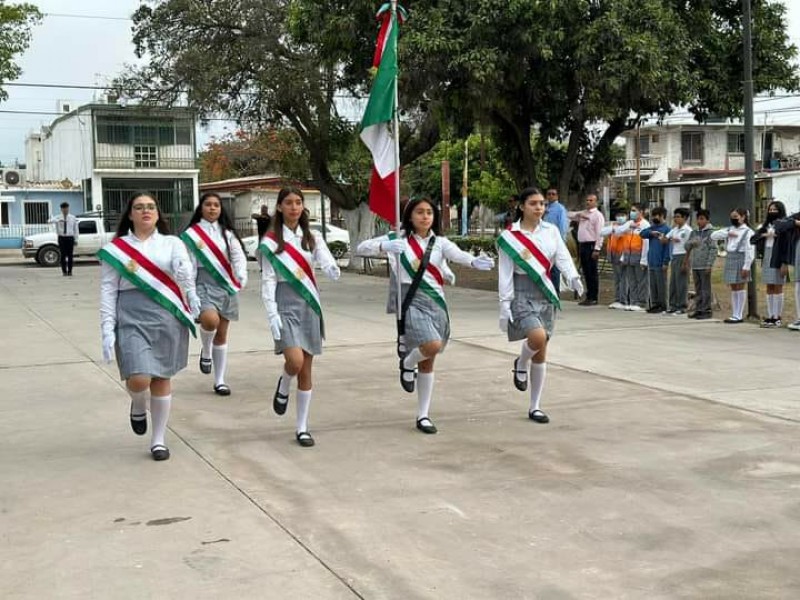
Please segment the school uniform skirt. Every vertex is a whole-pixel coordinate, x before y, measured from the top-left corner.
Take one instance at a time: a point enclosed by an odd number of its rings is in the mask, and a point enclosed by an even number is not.
[[[138,289],[120,291],[117,300],[116,356],[121,378],[126,379],[137,374],[158,378],[169,379],[187,366],[189,341],[189,330],[174,316]]]
[[[230,321],[238,321],[239,315],[239,309],[238,294],[230,295],[205,268],[198,268],[196,282],[196,291],[201,303],[201,312],[207,310],[214,310],[222,317]]]
[[[798,239],[795,249],[794,265],[795,267],[794,271],[795,281],[796,282],[800,281],[800,239]]]
[[[511,303],[511,310],[513,322],[508,324],[508,341],[518,341],[526,338],[529,330],[544,328],[548,339],[553,335],[555,323],[555,306],[547,300],[543,293],[528,275],[514,273],[514,290],[515,296]]]
[[[732,251],[727,253],[727,254],[724,266],[723,281],[727,284],[733,284],[744,283],[750,281],[750,275],[746,278],[742,277],[741,272],[745,262],[745,253],[740,251]]]
[[[418,288],[405,315],[405,344],[408,349],[416,348],[425,343],[433,341],[442,341],[442,352],[449,341],[450,333],[450,326],[449,317],[446,311],[422,290]],[[403,299],[407,294],[410,284],[402,284]]]
[[[285,349],[289,348],[298,347],[311,355],[318,355],[322,353],[322,341],[324,337],[324,322],[311,307],[292,287],[288,282],[279,281],[276,287],[275,298],[282,324],[281,339],[275,342],[275,354],[282,354]]]
[[[780,269],[771,268],[770,266],[773,250],[772,246],[769,247],[765,246],[762,262],[762,283],[769,285],[781,285],[785,283],[785,277],[780,273]]]

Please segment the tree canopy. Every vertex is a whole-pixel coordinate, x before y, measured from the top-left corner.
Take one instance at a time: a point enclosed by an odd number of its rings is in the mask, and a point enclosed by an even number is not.
[[[21,73],[21,69],[15,61],[17,57],[27,49],[30,43],[32,34],[32,27],[41,20],[41,14],[34,5],[25,3],[19,4],[8,4],[0,1],[0,101],[7,99],[7,92],[2,88],[6,82],[18,78]]]

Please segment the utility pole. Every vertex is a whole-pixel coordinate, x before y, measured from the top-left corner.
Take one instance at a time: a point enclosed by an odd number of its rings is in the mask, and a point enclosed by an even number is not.
[[[635,169],[636,176],[635,191],[634,198],[635,204],[639,205],[641,202],[641,153],[640,122],[637,122],[635,144],[636,164],[635,162],[636,171]]]
[[[753,97],[752,64],[752,25],[751,0],[742,0],[743,8],[743,28],[744,70],[743,77],[744,99],[745,175],[745,205],[752,219],[755,215],[754,132]],[[747,288],[748,306],[747,318],[758,318],[756,279],[756,262],[754,259],[750,272],[750,281]]]

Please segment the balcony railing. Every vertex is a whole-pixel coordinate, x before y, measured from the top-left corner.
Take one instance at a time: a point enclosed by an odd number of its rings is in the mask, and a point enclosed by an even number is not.
[[[17,224],[12,225],[4,225],[0,226],[0,239],[17,238],[22,238],[26,236],[54,231],[54,227],[49,224],[31,224],[27,225]]]
[[[172,145],[166,146],[146,145],[106,144],[96,143],[95,148],[95,168],[102,169],[151,169],[189,170],[197,168],[192,145]]]
[[[637,161],[639,164],[639,169],[642,174],[651,175],[661,166],[662,157],[658,156],[644,156],[639,159],[622,159],[617,161],[614,169],[616,175],[630,175],[635,173],[637,168]]]

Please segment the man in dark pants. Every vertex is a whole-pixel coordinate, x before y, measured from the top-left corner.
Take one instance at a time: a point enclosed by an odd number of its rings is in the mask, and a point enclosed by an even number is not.
[[[61,210],[61,214],[50,219],[50,223],[55,223],[60,253],[60,261],[63,276],[72,276],[74,247],[77,243],[78,237],[78,221],[73,215],[69,214],[69,203],[63,202],[60,206]]]
[[[578,212],[568,213],[571,220],[578,222],[579,257],[582,271],[586,282],[586,298],[578,304],[585,306],[597,305],[599,292],[598,260],[603,241],[601,234],[605,221],[603,214],[597,209],[598,199],[596,194],[591,193],[586,196],[586,209]]]

